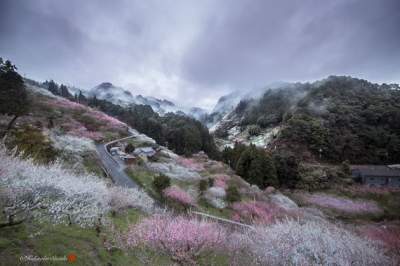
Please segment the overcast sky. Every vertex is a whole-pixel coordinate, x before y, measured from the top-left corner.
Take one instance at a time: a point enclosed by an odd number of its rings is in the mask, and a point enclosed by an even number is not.
[[[304,81],[320,79],[333,74],[345,74],[380,82],[400,82],[400,0],[394,0],[259,0],[204,0],[160,1],[108,0],[0,0],[0,56],[12,60],[26,76],[39,80],[51,79],[84,88],[92,88],[105,80],[126,88],[135,94],[149,95],[169,99],[181,104],[211,108],[219,97],[233,90],[258,88],[275,81]]]

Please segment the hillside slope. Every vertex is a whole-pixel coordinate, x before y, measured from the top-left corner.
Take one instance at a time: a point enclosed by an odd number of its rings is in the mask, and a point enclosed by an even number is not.
[[[251,143],[271,149],[287,150],[295,153],[307,160],[321,159],[332,162],[341,162],[347,160],[353,163],[396,163],[400,161],[400,90],[398,85],[374,84],[367,81],[348,77],[340,77],[332,76],[324,80],[312,83],[294,84],[271,90],[267,90],[261,98],[241,101],[232,112],[221,121],[215,132],[222,139],[220,142],[225,145],[236,141]]]

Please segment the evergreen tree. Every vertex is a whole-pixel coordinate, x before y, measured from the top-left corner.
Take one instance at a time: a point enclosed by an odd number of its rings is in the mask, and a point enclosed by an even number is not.
[[[277,176],[276,169],[271,156],[267,154],[264,150],[257,148],[253,145],[251,145],[242,153],[237,164],[236,170],[237,174],[243,177],[247,181],[252,184],[254,184],[261,188],[264,188],[268,186],[276,186],[279,184]]]
[[[81,90],[80,90],[78,95],[77,98],[78,103],[85,104],[87,104],[87,100],[85,96],[83,95]]]
[[[295,188],[296,184],[298,183],[300,179],[299,168],[299,163],[297,158],[293,155],[287,155],[278,154],[274,155],[274,163],[277,171],[277,175],[280,183],[282,185],[284,185],[290,188]]]
[[[17,68],[8,60],[4,62],[0,57],[0,113],[13,116],[7,127],[5,134],[10,130],[18,117],[24,114],[28,111],[29,105],[27,93],[24,84],[22,77],[16,72]]]
[[[72,95],[69,91],[67,87],[68,86],[66,86],[62,84],[61,84],[59,89],[60,91],[60,95],[63,97],[68,99],[72,99]]]
[[[163,190],[170,186],[170,179],[168,176],[161,174],[157,176],[156,176],[153,181],[153,186],[156,191],[161,195]]]
[[[57,83],[56,83],[52,80],[48,81],[46,81],[45,84],[46,85],[48,90],[55,95],[60,95],[60,91]]]

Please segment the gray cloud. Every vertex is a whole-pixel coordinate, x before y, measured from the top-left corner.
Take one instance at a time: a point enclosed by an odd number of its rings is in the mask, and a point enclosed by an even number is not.
[[[290,0],[276,1],[249,0],[233,1],[186,1],[182,0],[168,1],[101,1],[1,0],[0,5],[0,56],[12,59],[27,76],[39,79],[53,79],[62,82],[86,88],[92,87],[103,81],[109,81],[128,88],[134,93],[168,98],[182,104],[211,107],[218,97],[232,90],[258,88],[274,81],[299,81],[319,79],[332,74],[348,74],[380,82],[400,81],[400,34],[400,2],[396,0],[347,0],[325,1],[314,0],[294,1]]]

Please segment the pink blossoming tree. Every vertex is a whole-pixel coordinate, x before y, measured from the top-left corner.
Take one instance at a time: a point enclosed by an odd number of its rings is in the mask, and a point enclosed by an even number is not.
[[[201,162],[197,162],[195,159],[189,158],[179,157],[177,161],[178,163],[179,164],[191,170],[196,171],[203,171],[204,169],[204,167],[202,163]]]
[[[180,216],[174,217],[167,215],[157,215],[145,219],[138,224],[130,227],[126,235],[126,242],[128,247],[133,247],[144,246],[151,249],[169,256],[172,260],[180,265],[195,265],[198,258],[202,255],[223,249],[225,245],[225,239],[228,237],[226,231],[218,224],[191,219]]]
[[[221,174],[217,175],[215,175],[214,180],[214,186],[223,188],[224,189],[228,188],[227,187],[227,182],[230,178],[229,176]]]
[[[374,213],[378,213],[382,212],[381,208],[373,201],[358,201],[347,198],[341,197],[325,194],[314,194],[310,195],[303,195],[302,198],[305,202],[311,204],[326,208],[334,209],[335,210],[345,212],[349,214],[357,214]]]
[[[233,216],[232,214],[232,219],[240,222],[260,224],[270,224],[276,221],[277,218],[284,217],[285,215],[289,215],[289,213],[275,204],[258,201],[252,201],[250,202],[240,202],[234,203],[232,207],[234,211]]]
[[[360,231],[362,236],[364,236],[369,239],[380,242],[381,244],[396,256],[400,261],[400,228],[398,225],[378,226],[370,225],[368,226],[362,227]]]
[[[193,199],[187,192],[176,186],[171,186],[163,190],[163,195],[166,199],[179,204],[185,208],[192,206],[195,204]]]

